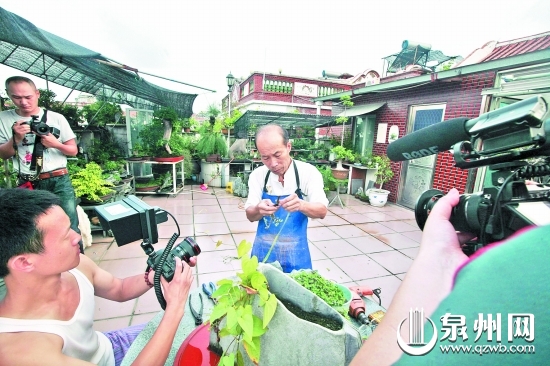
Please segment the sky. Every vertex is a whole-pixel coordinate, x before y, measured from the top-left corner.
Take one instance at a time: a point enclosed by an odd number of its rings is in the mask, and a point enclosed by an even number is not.
[[[221,99],[227,94],[226,75],[231,72],[235,77],[245,78],[255,71],[315,78],[321,78],[323,70],[355,75],[369,68],[382,73],[383,57],[398,53],[404,40],[427,44],[449,56],[465,56],[490,41],[505,41],[550,31],[550,2],[546,0],[523,0],[519,2],[496,0],[464,0],[457,2],[430,0],[405,1],[369,0],[314,1],[306,0],[251,1],[247,0],[157,0],[153,1],[133,0],[53,0],[2,0],[1,7],[20,16],[42,29],[97,52],[108,58],[151,74],[217,91],[212,92],[144,75],[144,79],[163,87],[180,92],[198,94],[193,107],[195,113],[203,111],[211,104],[221,104]],[[0,64],[0,81],[22,72]],[[71,91],[50,83],[50,87],[62,101]],[[33,77],[39,88],[45,88],[45,81]],[[75,90],[68,100],[79,94]]]

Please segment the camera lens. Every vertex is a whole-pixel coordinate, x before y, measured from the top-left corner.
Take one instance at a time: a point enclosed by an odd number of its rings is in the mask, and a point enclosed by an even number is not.
[[[418,227],[423,231],[428,216],[436,203],[443,195],[442,191],[434,189],[430,189],[422,193],[417,200],[415,207],[415,217]]]
[[[186,262],[189,262],[190,258],[197,255],[201,253],[201,249],[195,241],[195,240],[189,237],[187,237],[172,250],[172,254],[180,258]]]
[[[49,131],[49,129],[47,125],[43,124],[42,124],[37,127],[37,132],[41,134],[47,134]]]

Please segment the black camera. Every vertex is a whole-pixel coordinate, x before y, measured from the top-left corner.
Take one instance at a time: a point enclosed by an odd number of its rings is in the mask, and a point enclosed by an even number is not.
[[[39,137],[47,135],[48,133],[52,133],[56,138],[59,138],[60,134],[60,130],[55,127],[51,126],[49,126],[44,122],[40,120],[38,115],[32,115],[31,118],[32,118],[30,122],[25,122],[22,124],[26,124],[30,126],[31,131],[36,133]]]
[[[46,135],[50,132],[50,128],[46,123],[41,121],[38,115],[32,115],[31,118],[30,125],[27,121],[26,124],[29,124],[32,132],[35,132],[38,136],[42,136]]]
[[[162,275],[167,281],[171,281],[173,277],[175,269],[175,263],[174,258],[177,257],[189,264],[190,258],[201,253],[201,249],[192,237],[186,237],[184,240],[172,248],[165,260],[161,263],[161,259],[165,250],[152,251],[152,247],[148,249],[142,244],[146,253],[149,257],[147,261],[148,266],[158,271],[157,265],[161,264],[161,268],[160,268]]]
[[[481,192],[460,195],[459,203],[452,210],[450,221],[457,231],[472,233],[478,236],[463,247],[463,251],[469,255],[484,246],[493,242],[505,239],[520,229],[530,225],[541,225],[550,224],[550,185],[547,180],[550,175],[550,123],[546,101],[539,95],[484,114],[474,119],[454,119],[419,130],[396,141],[394,146],[388,148],[398,161],[413,155],[411,151],[423,152],[422,156],[446,150],[451,147],[457,168],[468,169],[486,166],[489,179],[484,180],[484,186]],[[433,207],[444,194],[438,190],[432,189],[424,192],[419,196],[415,206],[415,216],[417,224],[422,230]],[[449,143],[453,135],[468,140]],[[526,184],[526,180],[539,180],[538,184]]]

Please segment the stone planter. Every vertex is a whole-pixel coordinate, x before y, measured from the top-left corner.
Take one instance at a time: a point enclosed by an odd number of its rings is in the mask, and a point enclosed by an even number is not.
[[[283,272],[271,265],[260,264],[257,269],[264,274],[269,284],[270,291],[276,295],[278,300],[277,309],[269,325],[269,329],[261,338],[261,351],[260,366],[273,365],[294,365],[298,366],[321,365],[348,365],[361,346],[362,342],[360,333],[354,328],[333,308],[316,295],[306,289]],[[327,319],[339,325],[339,330],[332,330],[318,324],[302,319],[289,310],[290,305],[304,313]],[[217,334],[212,327],[210,341],[211,349],[228,349],[235,344],[232,337],[222,337],[219,344]],[[252,307],[257,316],[261,314],[261,309],[256,304],[259,298],[255,298]],[[254,364],[242,350],[245,365],[251,366]]]

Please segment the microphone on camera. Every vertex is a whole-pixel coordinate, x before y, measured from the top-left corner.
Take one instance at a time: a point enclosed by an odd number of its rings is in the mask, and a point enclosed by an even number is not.
[[[391,161],[402,161],[420,158],[438,153],[449,149],[455,144],[465,140],[469,140],[471,136],[469,131],[476,122],[465,118],[455,118],[446,121],[440,122],[413,132],[389,144],[386,153],[388,157]]]

